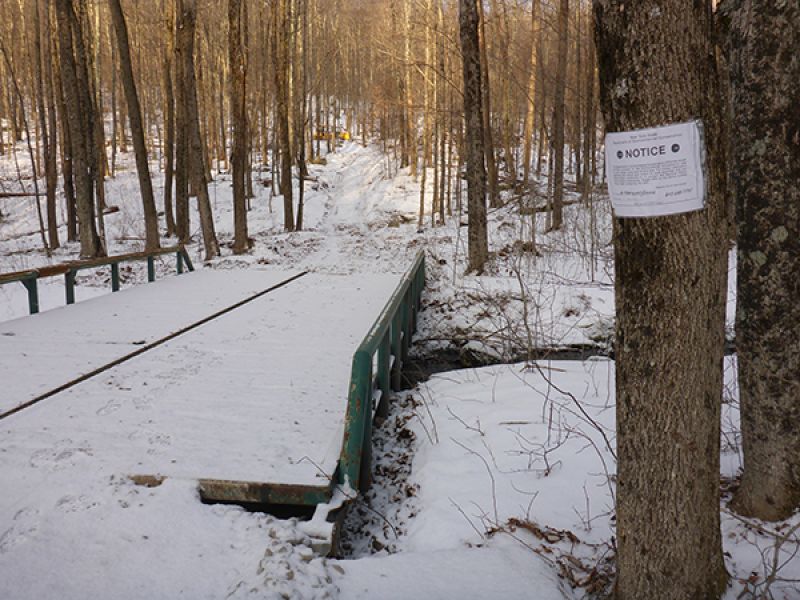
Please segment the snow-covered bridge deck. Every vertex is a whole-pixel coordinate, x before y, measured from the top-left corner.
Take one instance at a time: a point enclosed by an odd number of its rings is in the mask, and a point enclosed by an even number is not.
[[[328,486],[340,458],[353,355],[399,284],[399,277],[390,275],[344,276],[307,273],[244,305],[0,420],[0,481],[0,533],[36,498],[46,498],[68,480],[71,487],[82,478],[113,480],[138,475],[205,481],[216,499],[257,500],[259,485],[284,486],[294,491]],[[6,412],[101,366],[108,364],[245,298],[300,274],[286,271],[205,271],[168,279],[0,325],[0,412]]]

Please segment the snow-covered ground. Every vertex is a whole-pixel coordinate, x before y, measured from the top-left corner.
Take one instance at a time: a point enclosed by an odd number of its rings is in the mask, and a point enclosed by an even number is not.
[[[572,598],[607,589],[612,570],[614,407],[613,362],[602,359],[521,363],[441,373],[397,398],[391,415],[377,431],[373,490],[351,511],[342,544],[347,560],[316,556],[307,527],[293,519],[284,520],[232,506],[203,506],[192,481],[170,479],[154,489],[134,485],[120,473],[91,473],[86,447],[76,435],[32,459],[24,475],[52,485],[38,508],[27,502],[0,518],[0,598],[366,598]],[[429,275],[415,353],[424,360],[444,350],[499,359],[522,358],[528,346],[555,348],[605,344],[613,331],[613,269],[607,201],[594,202],[595,216],[579,205],[569,206],[562,231],[545,234],[545,214],[537,214],[536,255],[530,249],[530,216],[520,217],[518,200],[490,212],[491,261],[484,276],[466,275],[466,217],[455,213],[444,226],[416,228],[419,186],[407,173],[387,175],[386,159],[376,149],[349,142],[327,157],[327,166],[312,166],[307,188],[304,232],[282,233],[281,198],[269,202],[269,190],[257,184],[248,223],[256,246],[250,254],[233,257],[229,179],[219,174],[210,190],[224,255],[205,268],[234,269],[265,265],[330,274],[401,274],[419,247],[426,250]],[[800,579],[794,521],[771,525],[741,520],[728,513],[721,502],[727,565],[733,577],[727,600],[770,592],[777,598],[800,598],[792,579]],[[47,258],[41,251],[32,201],[19,199],[0,206],[0,273],[74,258],[79,248],[72,243]],[[116,179],[108,181],[108,201],[121,209],[106,217],[109,254],[140,250],[144,246],[136,179],[130,159]],[[726,371],[729,393],[723,420],[723,477],[733,477],[740,466],[734,364],[731,358]],[[9,327],[26,314],[27,302],[22,285],[0,285],[0,319]],[[110,292],[109,272],[100,268],[79,277],[78,300]],[[55,279],[42,286],[43,309],[53,309],[63,302],[63,282]],[[144,264],[125,269],[123,286],[146,284]],[[5,459],[14,419],[0,422],[0,465]],[[25,359],[20,356],[6,373],[24,379]],[[175,266],[168,259],[159,264],[159,277],[171,277]],[[197,241],[189,248],[196,266],[203,265]],[[767,582],[774,561],[782,567],[772,584]],[[57,312],[68,320],[79,306]],[[13,173],[13,167],[0,161],[0,173]]]

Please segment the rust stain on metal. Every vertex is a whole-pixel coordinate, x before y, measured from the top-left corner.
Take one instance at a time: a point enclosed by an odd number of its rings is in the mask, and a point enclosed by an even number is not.
[[[327,501],[332,496],[331,483],[321,486],[297,485],[208,479],[198,481],[198,488],[201,498],[207,501],[237,502],[307,506]]]

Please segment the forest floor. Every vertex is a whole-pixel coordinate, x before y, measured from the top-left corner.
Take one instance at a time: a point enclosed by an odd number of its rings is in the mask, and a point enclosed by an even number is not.
[[[610,218],[607,198],[597,194],[587,207],[578,202],[567,207],[563,229],[545,234],[547,214],[536,212],[536,240],[532,239],[532,199],[543,196],[542,188],[520,195],[505,190],[503,206],[489,210],[491,258],[483,275],[466,275],[466,216],[455,213],[442,225],[417,227],[420,186],[406,171],[397,172],[377,149],[347,142],[312,171],[306,189],[304,231],[282,232],[282,202],[257,180],[249,223],[254,249],[244,256],[233,256],[230,176],[218,173],[210,190],[223,256],[203,265],[198,222],[193,220],[194,243],[188,248],[196,265],[217,270],[267,265],[325,273],[404,273],[418,248],[426,250],[428,277],[414,350],[413,386],[396,396],[390,416],[376,431],[372,489],[350,510],[341,541],[343,559],[317,557],[302,523],[229,506],[203,506],[190,482],[170,482],[144,490],[117,476],[63,500],[62,512],[94,511],[97,529],[60,531],[23,506],[0,534],[0,598],[114,598],[441,598],[580,598],[608,590],[614,571],[614,362],[604,355],[613,331],[614,300]],[[800,518],[769,524],[739,518],[728,511],[727,502],[741,465],[735,357],[726,358],[726,391],[723,412],[721,511],[724,551],[732,582],[725,598],[800,598],[800,542],[793,528]],[[66,245],[48,259],[42,251],[31,199],[0,199],[0,273],[77,258],[77,244]],[[105,217],[110,255],[143,249],[142,218],[132,157],[125,157],[117,177],[108,181],[108,202],[121,210]],[[25,317],[28,306],[23,286],[0,285],[0,322]],[[78,279],[78,301],[110,292],[109,272],[86,270]],[[55,277],[40,289],[43,311],[63,305],[63,281]],[[123,288],[146,282],[145,264],[134,264],[123,270]],[[2,191],[17,191],[14,161],[1,160]],[[54,555],[29,556],[25,545],[52,543]],[[174,274],[173,259],[158,262],[158,277]],[[730,292],[729,324],[735,300]],[[155,178],[157,194],[164,179]]]

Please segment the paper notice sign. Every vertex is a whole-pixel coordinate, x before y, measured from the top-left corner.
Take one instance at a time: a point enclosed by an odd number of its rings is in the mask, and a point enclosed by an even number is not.
[[[704,209],[706,189],[705,183],[704,158],[705,149],[701,122],[696,121],[654,128],[606,134],[605,149],[609,192],[614,212],[617,217],[649,217],[675,214]]]

